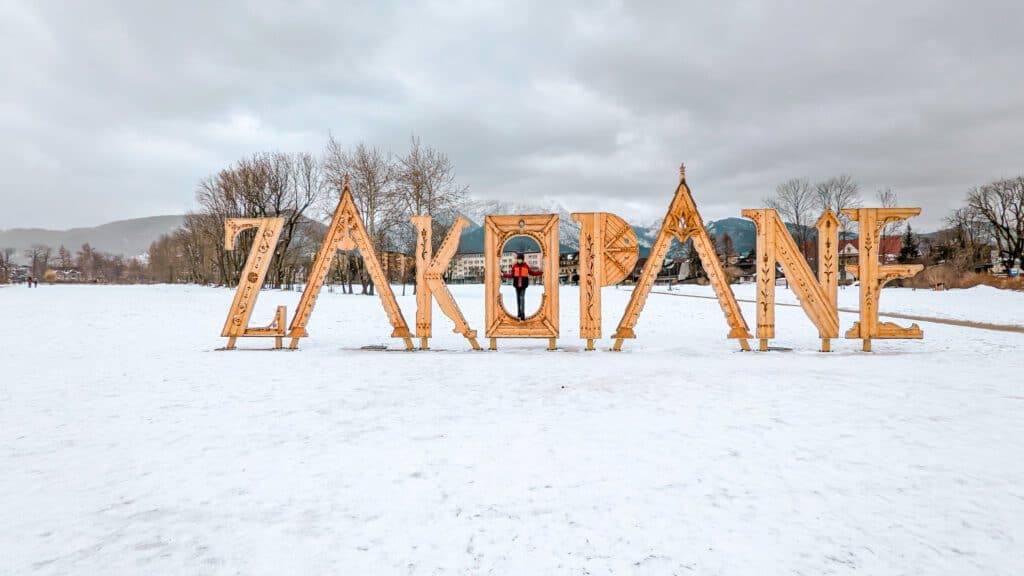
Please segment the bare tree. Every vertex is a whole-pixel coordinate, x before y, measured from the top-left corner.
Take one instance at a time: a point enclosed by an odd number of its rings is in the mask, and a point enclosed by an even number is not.
[[[403,220],[407,221],[411,215],[430,215],[433,219],[435,228],[434,233],[435,249],[443,238],[444,227],[453,220],[467,205],[467,187],[457,184],[454,165],[446,154],[432,147],[422,145],[418,137],[412,135],[410,148],[406,155],[397,159],[397,177],[396,182],[400,200],[404,208]]]
[[[17,251],[11,247],[6,247],[0,250],[0,283],[9,283],[14,271],[15,264],[13,260],[13,256]]]
[[[955,210],[945,219],[952,233],[943,238],[944,245],[940,255],[941,259],[950,261],[957,268],[961,270],[972,270],[977,264],[987,261],[989,257],[988,253],[992,238],[990,229],[984,219],[973,208],[966,206]]]
[[[307,211],[318,202],[326,187],[320,162],[313,156],[306,153],[291,155],[278,152],[257,154],[239,161],[232,166],[200,182],[196,195],[200,208],[199,213],[205,218],[192,230],[201,236],[192,240],[218,246],[223,242],[225,218],[240,217],[256,218],[279,217],[286,221],[269,270],[270,281],[280,287],[294,278],[298,268],[306,264],[302,261],[307,251],[302,247],[293,247],[294,240],[309,237]],[[251,244],[253,233],[240,235],[238,249],[231,252],[220,251],[216,259],[221,283],[227,285],[234,284]],[[202,276],[194,272],[191,276]]]
[[[67,269],[72,268],[74,264],[72,256],[70,252],[64,245],[60,245],[58,251],[57,262],[58,266],[63,269]]]
[[[898,207],[899,202],[897,194],[892,189],[888,188],[880,189],[875,193],[881,207],[886,208],[893,208]],[[903,220],[886,224],[883,228],[882,236],[894,236],[900,234],[905,223]]]
[[[52,248],[48,246],[40,244],[33,244],[24,254],[29,261],[33,277],[41,278],[49,266],[52,253]]]
[[[401,220],[399,197],[396,191],[396,168],[388,153],[360,142],[350,151],[344,150],[332,136],[328,142],[324,156],[324,172],[331,192],[325,196],[324,209],[327,214],[333,213],[342,190],[345,176],[349,176],[353,199],[363,218],[370,238],[377,250],[386,248],[388,235]]]
[[[800,251],[806,259],[810,235],[810,227],[814,222],[814,211],[817,205],[817,198],[807,178],[794,178],[780,184],[776,188],[775,196],[766,198],[765,202],[767,206],[776,210],[784,220],[792,225],[791,233],[798,245]]]
[[[415,251],[416,237],[415,229],[409,222],[410,217],[416,215],[427,215],[432,217],[432,239],[433,249],[437,250],[445,235],[445,228],[468,206],[467,187],[457,184],[454,165],[446,154],[432,147],[422,145],[418,137],[412,135],[409,152],[397,160],[396,186],[403,211],[401,226],[397,228],[396,237],[403,253],[411,254]]]
[[[391,246],[396,230],[401,227],[403,211],[396,189],[397,169],[389,154],[377,148],[360,143],[349,151],[344,150],[335,139],[330,137],[324,153],[324,170],[330,192],[324,196],[324,212],[333,213],[344,185],[344,178],[348,176],[353,199],[363,219],[369,236],[376,252],[380,255]],[[360,259],[356,264],[359,278],[364,294],[374,294],[373,286]]]
[[[999,180],[971,190],[967,198],[967,207],[975,217],[986,225],[992,240],[1006,268],[1013,267],[1015,261],[1024,264],[1024,176],[1015,178]]]
[[[816,183],[814,187],[816,198],[816,207],[823,212],[831,209],[836,215],[840,223],[840,232],[844,235],[851,230],[851,219],[841,211],[845,209],[861,207],[861,200],[859,194],[859,187],[849,175],[843,174]]]
[[[81,246],[76,256],[76,264],[82,276],[82,279],[88,281],[94,279],[96,271],[95,268],[95,251],[90,244],[86,243]]]
[[[732,237],[727,231],[721,237],[721,250],[723,257],[723,263],[727,266],[731,265],[736,255],[737,255]]]
[[[308,153],[298,153],[285,163],[290,173],[290,182],[277,212],[286,219],[278,249],[278,286],[294,284],[299,270],[308,268],[316,252],[311,243],[319,243],[320,236],[306,215],[307,211],[319,202],[322,197],[326,195],[328,184],[322,161]]]

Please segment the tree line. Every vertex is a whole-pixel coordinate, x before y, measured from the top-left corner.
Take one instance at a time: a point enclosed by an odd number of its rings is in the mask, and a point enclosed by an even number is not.
[[[120,283],[140,283],[150,279],[144,261],[95,250],[90,244],[86,243],[73,253],[62,244],[56,251],[52,247],[40,244],[33,245],[23,253],[25,265],[23,275],[30,276],[39,280],[45,280],[49,272],[51,281]],[[0,284],[18,279],[19,266],[15,248],[10,247],[0,248]]]
[[[963,204],[944,218],[945,228],[927,237],[919,237],[906,222],[889,223],[882,232],[884,236],[902,235],[899,261],[904,263],[949,264],[960,271],[974,271],[991,265],[993,250],[1005,268],[1024,264],[1024,176],[997,180],[969,190]],[[861,187],[847,174],[812,182],[806,178],[794,178],[778,184],[774,194],[765,199],[766,205],[777,210],[785,221],[791,224],[790,231],[805,257],[810,259],[813,244],[814,224],[821,212],[829,208],[839,216],[841,237],[851,237],[857,224],[841,213],[843,209],[862,207]],[[897,194],[889,187],[875,191],[875,206],[896,207],[899,203]]]
[[[182,227],[153,241],[144,259],[98,252],[86,244],[73,253],[65,247],[35,245],[23,253],[30,275],[42,279],[48,269],[58,271],[59,281],[127,283],[151,282],[235,285],[252,240],[252,233],[241,233],[236,251],[223,251],[225,218],[283,217],[286,222],[266,279],[269,286],[284,287],[304,281],[326,230],[324,224],[337,205],[346,177],[377,254],[412,254],[416,236],[408,217],[419,214],[432,215],[436,228],[433,235],[436,248],[452,220],[470,206],[466,187],[457,182],[454,164],[446,154],[412,137],[406,153],[396,154],[361,142],[347,149],[331,136],[320,154],[267,152],[250,155],[201,180],[196,191],[197,209],[186,214]],[[883,236],[902,235],[899,260],[906,263],[949,264],[961,271],[975,271],[991,265],[993,252],[1006,269],[1024,264],[1024,178],[1000,179],[969,190],[962,204],[945,217],[946,228],[925,237],[918,236],[906,222],[887,224]],[[814,261],[814,223],[822,211],[829,208],[839,215],[841,237],[852,238],[857,226],[841,210],[863,206],[861,188],[851,176],[844,174],[813,182],[807,178],[793,178],[779,184],[764,204],[779,211],[805,258]],[[372,294],[374,289],[359,254],[341,254],[332,267],[331,280],[349,292],[359,283],[363,293]],[[0,248],[0,282],[12,280],[18,267],[14,248]],[[876,190],[873,205],[897,207],[899,198],[891,188]],[[731,237],[715,238],[719,254],[728,262],[736,256]],[[405,277],[392,276],[392,280],[408,282],[415,270],[404,266]],[[689,258],[699,275],[699,259]]]
[[[97,252],[85,244],[74,256],[62,246],[56,252],[48,246],[36,245],[22,255],[29,263],[29,275],[42,279],[47,270],[59,271],[58,281],[126,283],[145,282],[236,285],[254,236],[252,231],[241,232],[234,251],[224,251],[224,222],[226,218],[284,217],[285,224],[268,271],[267,286],[284,287],[304,281],[319,248],[329,220],[339,202],[346,177],[374,248],[387,269],[389,253],[413,254],[416,241],[415,230],[409,219],[413,214],[433,217],[435,249],[443,238],[446,229],[468,203],[467,187],[458,183],[454,164],[447,154],[412,136],[407,151],[400,155],[362,142],[346,149],[332,135],[320,153],[262,152],[243,158],[200,181],[195,194],[197,208],[187,213],[181,227],[154,240],[143,258],[128,258]],[[341,254],[334,262],[330,278],[349,292],[359,283],[363,293],[373,294],[373,286],[359,253]],[[14,277],[17,266],[14,248],[0,249],[0,283]],[[405,266],[405,277],[391,280],[409,281],[415,271]]]
[[[451,223],[467,202],[467,188],[457,183],[454,162],[444,153],[412,136],[408,150],[402,155],[361,143],[346,149],[332,136],[320,154],[259,153],[244,159],[201,181],[196,194],[198,209],[187,214],[182,228],[155,241],[149,249],[149,268],[153,281],[235,285],[252,241],[252,234],[241,233],[236,251],[223,251],[225,218],[284,217],[285,224],[266,278],[268,286],[281,287],[304,281],[319,248],[326,229],[322,222],[331,218],[340,198],[346,178],[378,257],[391,253],[412,254],[417,237],[409,218],[414,215],[431,215],[439,231],[434,237],[439,243],[445,227]],[[363,293],[373,294],[373,286],[359,254],[344,254],[335,260],[330,275],[351,293],[354,282],[361,285]]]

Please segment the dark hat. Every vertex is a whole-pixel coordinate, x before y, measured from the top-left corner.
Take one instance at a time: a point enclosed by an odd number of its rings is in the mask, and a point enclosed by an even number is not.
[[[516,255],[516,259],[519,260],[520,260],[524,259],[524,254],[521,252],[517,252]]]

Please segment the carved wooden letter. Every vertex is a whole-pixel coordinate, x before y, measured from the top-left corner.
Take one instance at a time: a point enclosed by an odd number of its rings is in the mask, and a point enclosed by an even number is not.
[[[381,266],[353,199],[347,177],[341,197],[307,280],[307,284],[289,328],[290,348],[296,349],[300,338],[309,336],[306,327],[317,298],[328,273],[337,250],[359,250],[393,328],[392,337],[402,338],[407,349],[413,349],[412,336]]]
[[[485,259],[486,335],[490,340],[490,349],[495,350],[497,346],[497,338],[549,338],[549,349],[555,349],[559,330],[558,282],[559,262],[559,218],[557,214],[544,215],[518,215],[486,216],[485,221]],[[519,235],[531,237],[540,246],[544,263],[543,277],[544,293],[539,310],[524,321],[519,321],[507,312],[502,302],[500,288],[502,280],[500,265],[502,249],[508,239]]]
[[[828,261],[831,265],[822,267],[817,280],[775,209],[747,209],[742,212],[743,216],[753,220],[757,229],[756,252],[757,287],[757,336],[760,342],[759,350],[764,351],[768,350],[768,340],[774,337],[775,275],[776,262],[781,264],[793,290],[807,315],[819,330],[819,335],[822,340],[822,351],[830,351],[830,339],[837,338],[839,329],[836,303],[835,258],[830,255],[836,251],[838,221],[832,211],[827,211],[818,221],[820,255],[824,245],[832,247]]]
[[[636,337],[634,328],[673,239],[684,242],[691,238],[730,327],[728,337],[738,339],[743,350],[751,350],[747,341],[751,336],[727,279],[724,270],[698,211],[686,182],[685,168],[681,165],[679,184],[654,244],[616,332],[613,336],[616,340],[613,349],[620,350],[624,339]]]
[[[621,218],[611,213],[573,213],[571,218],[581,224],[579,240],[580,316],[580,337],[587,340],[587,350],[594,350],[594,341],[601,337],[602,320],[601,287],[615,284],[626,278],[633,269],[639,256],[639,246],[635,231]]]
[[[894,323],[879,323],[878,318],[878,300],[881,290],[887,282],[893,279],[913,276],[923,269],[923,265],[879,265],[879,248],[882,231],[886,224],[906,219],[920,214],[920,208],[861,208],[842,210],[854,221],[859,222],[859,248],[858,265],[846,268],[860,279],[860,320],[845,334],[848,339],[863,339],[863,351],[871,351],[871,339],[923,339],[923,333],[917,323],[908,328],[900,327]]]
[[[284,218],[230,218],[225,220],[225,250],[234,250],[237,235],[242,231],[249,228],[257,228],[250,252],[240,277],[237,290],[222,331],[222,336],[229,338],[226,349],[234,349],[237,337],[275,337],[275,349],[281,349],[286,319],[286,306],[279,306],[276,311],[274,320],[268,327],[250,328],[248,324],[284,224]]]
[[[421,349],[427,349],[432,327],[432,299],[436,298],[441,309],[455,324],[454,332],[463,334],[475,351],[481,349],[476,339],[477,332],[471,329],[443,280],[443,274],[458,247],[460,235],[470,222],[463,217],[458,217],[452,226],[438,250],[431,259],[432,233],[431,229],[432,221],[431,216],[414,216],[410,219],[418,229],[416,257],[417,307],[416,336],[421,340]]]

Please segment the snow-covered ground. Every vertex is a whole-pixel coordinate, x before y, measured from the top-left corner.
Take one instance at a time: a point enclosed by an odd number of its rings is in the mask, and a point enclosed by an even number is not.
[[[978,286],[970,289],[941,291],[888,288],[882,291],[879,301],[880,312],[886,312],[924,316],[936,318],[1018,326],[1024,327],[1024,292],[998,289],[986,286]],[[838,290],[838,303],[841,308],[859,309],[859,288],[855,285]],[[674,293],[714,296],[711,286],[681,285],[671,288]],[[751,283],[732,286],[737,299],[756,300],[756,285]],[[780,284],[775,291],[777,303],[798,304],[796,294]],[[668,287],[658,286],[657,291],[666,292]],[[753,326],[753,316],[747,322]]]
[[[394,341],[377,298],[322,293],[300,352],[214,352],[232,292],[222,289],[172,286],[136,287],[42,286],[0,289],[0,314],[8,328],[0,338],[0,574],[950,574],[1021,574],[1024,561],[1024,335],[922,323],[924,341],[875,341],[875,354],[860,354],[858,341],[836,341],[834,354],[818,354],[816,333],[799,308],[777,308],[778,345],[793,352],[738,353],[715,301],[654,295],[623,353],[579,351],[576,290],[563,289],[561,351],[546,352],[542,341],[503,341],[499,352],[472,352],[436,310],[434,352],[372,352],[359,347]],[[882,296],[910,313],[941,311],[988,322],[1022,314],[1020,297],[968,292],[908,292]],[[483,287],[452,287],[471,324],[483,333]],[[299,293],[264,291],[253,323],[264,323],[277,303],[294,308]],[[605,292],[606,337],[617,322],[630,292],[609,287]],[[411,324],[415,308],[411,294],[399,299]],[[754,323],[754,305],[741,304],[749,324]],[[855,315],[841,314],[844,330]]]

